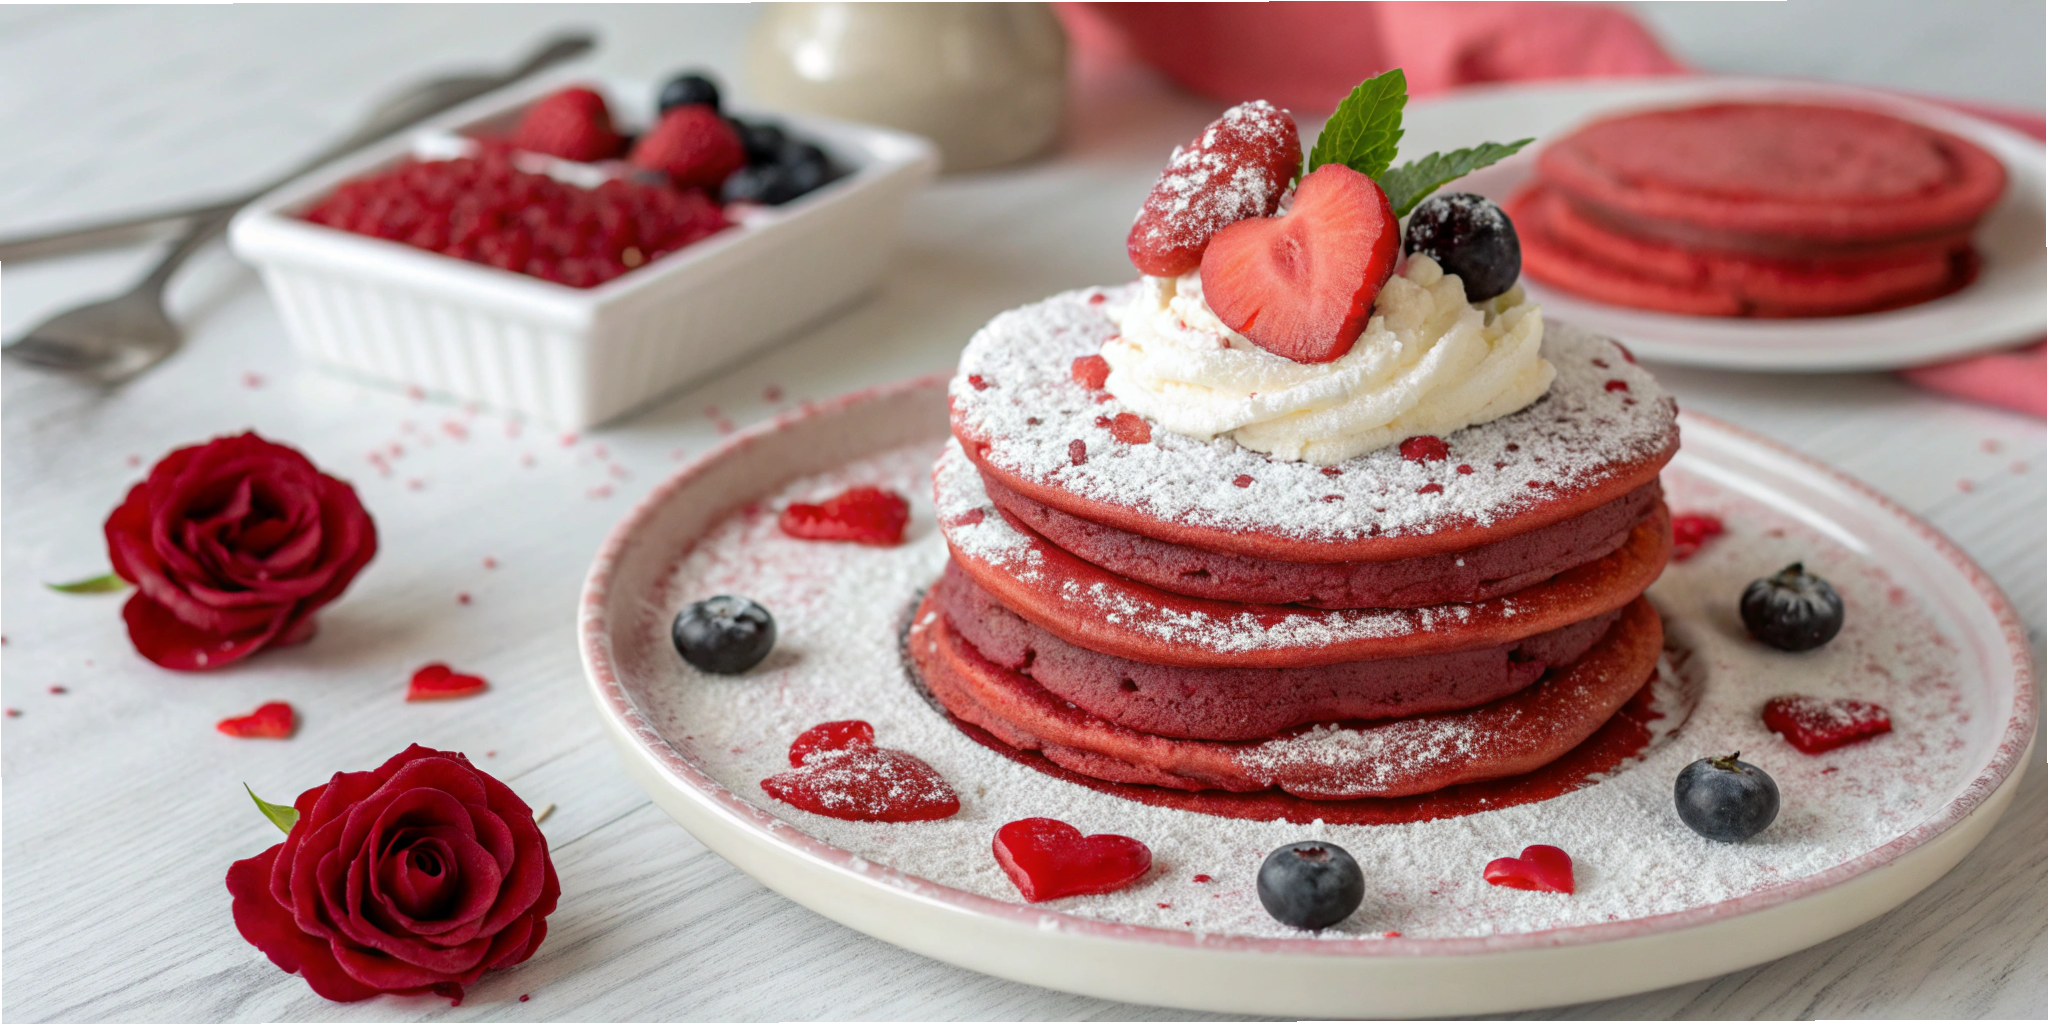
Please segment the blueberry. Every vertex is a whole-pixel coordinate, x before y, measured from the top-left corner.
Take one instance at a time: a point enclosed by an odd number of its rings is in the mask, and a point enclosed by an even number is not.
[[[1350,916],[1364,900],[1365,882],[1362,870],[1348,852],[1331,843],[1305,840],[1275,849],[1265,860],[1258,873],[1256,888],[1263,907],[1278,921],[1299,928],[1318,930],[1335,924]]]
[[[729,176],[721,187],[721,199],[725,202],[750,202],[771,205],[781,204],[797,197],[801,193],[788,168],[780,164],[770,163],[743,167]]]
[[[1497,204],[1474,193],[1447,193],[1430,197],[1412,212],[1405,236],[1405,252],[1426,254],[1462,281],[1468,301],[1477,302],[1493,298],[1508,291],[1520,276],[1521,258],[1519,240],[1511,220]]]
[[[777,633],[773,618],[764,607],[748,599],[731,596],[717,596],[691,604],[676,616],[672,629],[672,640],[677,650],[688,663],[704,671],[721,674],[743,673],[757,664],[773,649]]]
[[[1839,595],[1826,580],[1804,571],[1802,563],[1794,563],[1775,575],[1751,581],[1743,593],[1740,603],[1740,613],[1745,626],[1757,639],[1770,646],[1787,651],[1806,651],[1822,646],[1836,636],[1844,623],[1844,605]]]
[[[1774,780],[1764,771],[1739,759],[1739,753],[1694,761],[1680,772],[1675,782],[1676,811],[1683,822],[1700,836],[1720,842],[1740,842],[1756,835],[1773,823],[1781,802]]]
[[[779,125],[769,122],[749,122],[733,119],[733,124],[741,139],[750,165],[758,165],[776,162],[787,141],[787,136]]]
[[[692,72],[677,76],[664,85],[659,94],[658,107],[662,114],[674,108],[692,104],[708,104],[715,110],[719,109],[721,100],[718,86],[706,75]]]

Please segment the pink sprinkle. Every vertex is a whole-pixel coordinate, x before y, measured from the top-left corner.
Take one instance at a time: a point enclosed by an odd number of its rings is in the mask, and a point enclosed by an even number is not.
[[[409,385],[406,389],[406,394],[415,401],[423,401],[426,396],[424,389],[416,385]]]
[[[442,425],[444,432],[456,440],[465,440],[468,436],[468,429],[462,424],[453,420],[445,420]]]
[[[1106,301],[1106,295],[1102,293],[1097,293],[1090,296],[1088,300],[1089,304],[1100,304]]]
[[[131,454],[125,458],[126,465],[132,468],[139,467],[142,463],[141,456]]]
[[[1192,881],[1196,883],[1207,883],[1213,880],[1211,876],[1207,874],[1197,874],[1193,876]]]
[[[487,750],[485,754],[486,758],[495,758],[496,754],[496,750]]]
[[[2002,448],[2002,444],[1998,439],[1992,438],[1985,438],[1980,445],[1981,449],[1986,453],[1998,453]]]
[[[722,413],[716,405],[711,405],[704,408],[704,416],[708,419],[717,420],[722,418]]]
[[[457,595],[458,604],[466,606],[472,604],[472,596],[467,592],[459,592]]]
[[[721,435],[733,433],[736,428],[732,421],[722,418],[714,422],[714,428]]]
[[[588,492],[588,496],[593,499],[604,499],[608,498],[612,495],[613,491],[612,487],[607,484],[602,484],[592,488]]]
[[[493,570],[497,568],[499,563],[494,557],[489,556],[485,556],[483,560],[483,567],[488,570]]]
[[[400,424],[401,432],[408,433],[415,432],[416,426],[412,420],[402,420]]]
[[[681,461],[687,457],[687,449],[679,447],[672,450],[671,456],[672,461]]]
[[[1964,493],[1971,493],[1974,489],[1974,485],[1972,481],[1966,478],[1962,478],[1957,481],[1957,486],[1960,491]]]
[[[630,478],[631,474],[622,464],[612,463],[609,468],[610,475],[618,479],[625,479]]]
[[[1248,488],[1254,481],[1250,475],[1241,474],[1233,479],[1233,484],[1240,488]]]
[[[784,393],[781,387],[771,384],[764,389],[763,396],[765,401],[772,403],[780,402],[784,398]]]
[[[48,692],[54,695],[62,695],[68,692],[67,688],[61,685],[52,685],[48,688]]]
[[[2023,460],[2015,460],[2010,465],[2010,471],[2015,474],[2024,474],[2028,468],[2028,464]]]
[[[601,461],[609,459],[609,454],[607,446],[602,443],[598,443],[593,446],[592,453],[597,459]]]
[[[522,454],[520,462],[522,467],[531,468],[536,464],[536,457],[530,452]]]
[[[561,436],[560,442],[563,447],[572,447],[578,443],[579,439],[579,435],[574,432],[568,432]]]
[[[1161,909],[1170,909],[1173,904],[1166,902],[1157,902],[1157,907]]]
[[[266,380],[262,375],[252,372],[245,372],[242,379],[245,386],[251,389],[261,388]]]
[[[417,491],[422,490],[425,485],[425,481],[421,478],[411,478],[407,480],[406,485],[410,490]]]
[[[505,421],[504,433],[507,438],[517,438],[521,435],[523,428],[520,420],[514,419]]]
[[[394,458],[402,457],[405,452],[404,446],[397,442],[392,442],[387,449],[388,454]]]

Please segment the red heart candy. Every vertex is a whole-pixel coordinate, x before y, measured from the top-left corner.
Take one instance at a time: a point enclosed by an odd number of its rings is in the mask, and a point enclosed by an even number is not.
[[[1484,875],[1486,882],[1500,886],[1530,890],[1557,892],[1569,894],[1575,891],[1573,867],[1570,857],[1561,849],[1546,845],[1532,845],[1524,849],[1519,858],[1498,858],[1485,866]]]
[[[802,767],[813,752],[838,750],[855,747],[874,747],[874,731],[872,725],[862,720],[846,720],[823,723],[806,730],[792,744],[787,755],[792,767]]]
[[[864,721],[828,722],[806,731],[791,745],[790,756],[794,769],[761,780],[762,789],[774,798],[809,812],[845,820],[899,822],[945,819],[960,810],[958,796],[939,773],[922,760],[906,752],[873,746],[873,729]]]
[[[784,508],[778,524],[785,534],[799,539],[855,542],[875,546],[892,546],[901,543],[909,517],[909,504],[901,495],[873,487],[856,487],[817,504],[794,503]]]
[[[265,738],[284,739],[293,736],[296,723],[293,708],[287,702],[270,702],[262,705],[248,715],[226,718],[216,724],[216,731],[239,738]]]
[[[480,676],[457,673],[444,663],[432,663],[417,670],[411,678],[405,700],[409,702],[466,697],[482,692],[487,688],[487,682]]]
[[[1121,889],[1145,875],[1151,866],[1151,850],[1138,840],[1115,834],[1082,835],[1077,828],[1056,819],[1037,817],[1014,821],[999,828],[993,842],[994,857],[1028,903],[1075,895],[1105,894]]]

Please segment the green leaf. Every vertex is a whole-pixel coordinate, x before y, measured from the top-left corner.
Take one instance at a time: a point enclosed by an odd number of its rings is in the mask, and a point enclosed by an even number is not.
[[[1339,163],[1377,179],[1394,160],[1402,134],[1402,116],[1407,98],[1405,74],[1397,68],[1363,82],[1350,93],[1324,125],[1311,151],[1304,174],[1329,163]]]
[[[129,584],[116,574],[111,573],[66,583],[51,583],[45,585],[50,589],[57,592],[71,594],[93,594],[119,591],[127,588]]]
[[[1532,137],[1507,144],[1487,142],[1476,147],[1446,153],[1434,153],[1376,176],[1398,216],[1405,216],[1425,198],[1442,186],[1476,170],[1511,156],[1533,141]]]
[[[245,781],[245,789],[264,816],[282,831],[289,834],[299,817],[299,813],[294,806],[272,804],[255,795],[252,790]]]

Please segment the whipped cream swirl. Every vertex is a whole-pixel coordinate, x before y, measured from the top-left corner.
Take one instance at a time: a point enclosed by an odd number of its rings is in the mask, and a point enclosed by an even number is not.
[[[1381,290],[1365,330],[1348,353],[1329,363],[1299,363],[1266,351],[1223,324],[1204,302],[1199,270],[1174,278],[1145,277],[1135,298],[1117,313],[1121,334],[1104,345],[1101,354],[1111,368],[1105,388],[1127,407],[1172,432],[1205,439],[1222,435],[1279,459],[1331,465],[1417,435],[1443,435],[1516,412],[1544,396],[1556,372],[1540,353],[1543,331],[1542,310],[1517,287],[1489,301],[1469,304],[1461,280],[1419,253]]]

